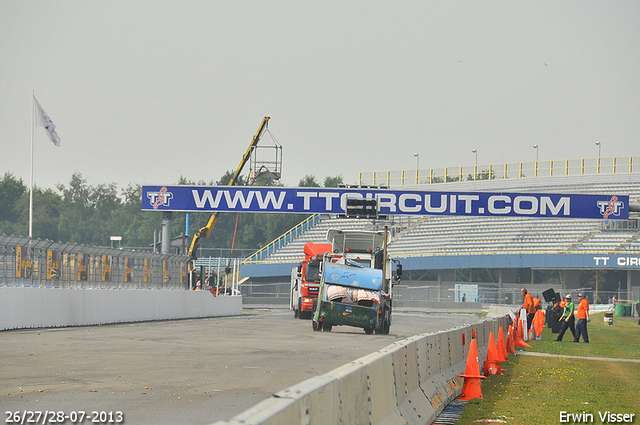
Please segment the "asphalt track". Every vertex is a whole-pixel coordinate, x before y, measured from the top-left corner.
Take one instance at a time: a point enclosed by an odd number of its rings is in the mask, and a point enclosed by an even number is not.
[[[0,332],[0,404],[3,422],[7,423],[8,412],[38,411],[87,412],[123,412],[126,424],[209,424],[219,420],[229,419],[274,393],[311,377],[323,374],[356,359],[409,336],[442,330],[479,321],[479,317],[471,315],[394,311],[390,335],[366,335],[362,329],[335,326],[332,332],[312,332],[310,321],[294,319],[289,310],[246,310],[242,316],[67,328],[9,331]]]

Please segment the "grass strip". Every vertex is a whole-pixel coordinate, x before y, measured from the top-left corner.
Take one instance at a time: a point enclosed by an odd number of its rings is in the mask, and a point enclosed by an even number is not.
[[[595,357],[640,359],[640,328],[637,318],[615,318],[612,328],[604,323],[602,314],[593,314],[589,327],[590,344],[572,343],[572,335],[568,331],[563,342],[555,342],[556,335],[545,327],[541,341],[528,341],[532,347],[521,350],[553,354],[561,357],[545,357],[518,355],[521,347],[516,347],[516,355],[510,355],[508,362],[503,363],[504,375],[492,375],[483,381],[482,387],[483,399],[469,401],[456,425],[471,425],[483,420],[502,420],[509,424],[516,424],[603,423],[600,416],[608,412],[616,414],[635,414],[631,423],[640,424],[640,363],[567,358],[561,356],[565,355]],[[566,416],[561,418],[561,413],[580,415],[580,420]]]

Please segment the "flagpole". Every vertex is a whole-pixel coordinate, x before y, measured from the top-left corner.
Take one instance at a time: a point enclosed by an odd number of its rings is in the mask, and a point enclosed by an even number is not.
[[[34,168],[34,150],[35,116],[35,97],[33,89],[32,91],[32,117],[31,140],[31,153],[30,176],[30,184],[29,207],[29,237],[32,238],[33,236],[33,190]]]

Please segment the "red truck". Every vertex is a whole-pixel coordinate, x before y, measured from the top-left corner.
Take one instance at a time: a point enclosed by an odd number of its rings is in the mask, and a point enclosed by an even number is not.
[[[305,260],[292,269],[291,278],[290,305],[290,310],[294,310],[294,317],[302,319],[311,319],[314,312],[314,301],[318,296],[318,292],[320,284],[320,272],[319,267],[323,260],[324,253],[333,251],[331,244],[318,244],[311,242],[307,242],[304,247]]]

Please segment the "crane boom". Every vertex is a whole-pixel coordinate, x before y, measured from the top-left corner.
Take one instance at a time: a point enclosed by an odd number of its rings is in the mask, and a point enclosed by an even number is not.
[[[254,136],[240,163],[228,184],[230,186],[237,185],[238,179],[242,170],[249,159],[253,150],[257,145],[267,127],[270,117],[264,117],[264,118],[257,132]],[[195,256],[196,251],[202,239],[208,237],[217,219],[217,212],[213,212],[210,217],[206,225],[198,230],[194,235],[187,254],[193,259]],[[192,260],[189,264],[189,269],[193,271],[193,263]]]

